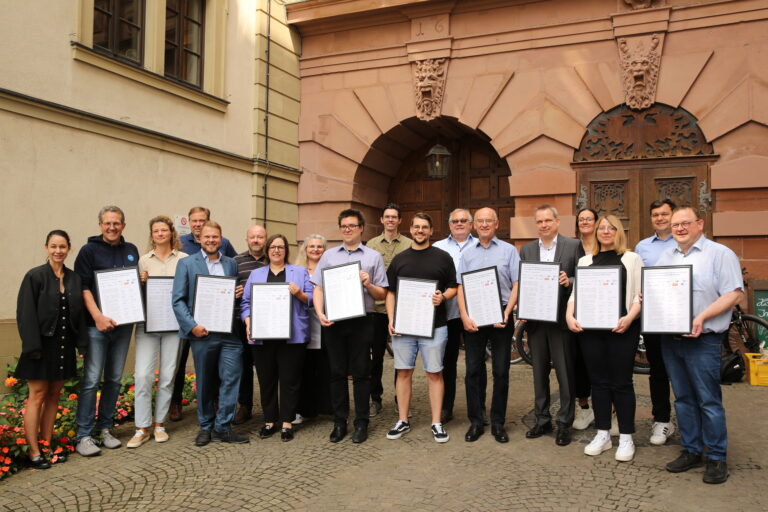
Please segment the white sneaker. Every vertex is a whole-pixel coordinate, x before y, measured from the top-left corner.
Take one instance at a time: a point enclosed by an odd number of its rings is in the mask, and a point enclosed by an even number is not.
[[[673,424],[669,422],[654,422],[650,439],[651,444],[660,446],[665,444],[670,436],[674,433],[675,429]]]
[[[154,437],[156,442],[161,443],[169,441],[169,436],[164,427],[156,426],[154,429]]]
[[[619,428],[616,413],[612,411],[611,422],[610,435],[614,437],[619,435]]]
[[[615,454],[615,459],[618,461],[627,462],[632,460],[634,456],[635,452],[635,446],[631,435],[627,435],[626,439],[623,434],[620,439],[618,447]]]
[[[304,417],[301,415],[297,413],[294,420],[291,421],[291,424],[296,425],[302,424],[304,421]]]
[[[137,429],[133,437],[129,440],[127,444],[127,448],[137,448],[144,444],[145,442],[149,440],[151,436],[149,432],[146,432],[140,429]]]
[[[574,421],[572,427],[576,430],[584,430],[588,428],[590,424],[594,423],[594,412],[592,408],[583,408],[577,405],[576,410]]]
[[[585,455],[596,456],[612,448],[612,441],[610,436],[607,431],[598,431],[598,432],[590,443],[585,447],[584,451]]]
[[[112,435],[108,429],[101,429],[102,439],[102,445],[109,449],[113,449],[120,448],[122,445],[121,441],[116,438]]]

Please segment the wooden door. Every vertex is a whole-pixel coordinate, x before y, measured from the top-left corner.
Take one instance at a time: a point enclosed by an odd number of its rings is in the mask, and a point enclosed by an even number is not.
[[[675,162],[660,160],[652,163],[640,162],[633,164],[589,164],[577,166],[578,186],[577,209],[584,206],[594,208],[600,214],[614,214],[624,223],[628,247],[633,248],[637,242],[653,233],[648,209],[652,201],[669,198],[679,205],[690,204],[699,209],[705,219],[705,229],[711,230],[710,198],[708,174],[709,162],[698,160]]]
[[[467,208],[474,214],[475,210],[487,206],[495,209],[499,216],[500,224],[497,236],[501,239],[510,241],[510,219],[514,214],[514,204],[509,192],[509,168],[505,161],[498,156],[490,144],[475,136],[465,136],[446,145],[452,154],[452,171],[446,179],[432,179],[427,176],[425,156],[430,147],[417,150],[405,160],[397,176],[392,181],[389,192],[389,201],[398,204],[401,208],[403,219],[400,231],[408,236],[410,222],[413,214],[423,210],[433,218],[434,230],[432,241],[444,238],[449,234],[448,219],[451,211],[456,208]]]

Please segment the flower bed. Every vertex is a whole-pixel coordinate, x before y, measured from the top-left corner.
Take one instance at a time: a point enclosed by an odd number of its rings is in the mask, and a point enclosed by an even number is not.
[[[26,466],[28,446],[23,425],[23,414],[27,401],[28,391],[26,382],[15,378],[12,374],[16,366],[8,366],[8,377],[5,381],[6,386],[12,391],[0,400],[0,481]],[[54,464],[59,462],[59,454],[74,452],[75,448],[77,401],[83,369],[82,357],[77,360],[77,377],[65,382],[61,392],[51,445],[39,440],[41,451]],[[125,374],[121,380],[121,386],[116,405],[114,420],[117,425],[133,420],[134,404],[134,376]],[[194,373],[187,373],[185,380],[182,402],[183,406],[195,402],[196,388]],[[101,393],[97,393],[97,408]],[[153,389],[153,397],[156,390],[156,383]]]

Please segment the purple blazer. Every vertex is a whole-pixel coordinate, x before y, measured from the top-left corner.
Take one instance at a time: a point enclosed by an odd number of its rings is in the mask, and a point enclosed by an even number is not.
[[[310,338],[310,318],[308,308],[312,306],[312,301],[314,286],[311,282],[307,271],[304,267],[286,264],[286,282],[293,282],[308,296],[308,304],[304,304],[297,297],[292,297],[292,336],[286,343],[293,344],[307,343]],[[251,283],[266,283],[269,270],[268,265],[252,271],[245,285],[241,305],[241,317],[243,321],[251,315]],[[262,340],[248,341],[252,344],[263,344]]]

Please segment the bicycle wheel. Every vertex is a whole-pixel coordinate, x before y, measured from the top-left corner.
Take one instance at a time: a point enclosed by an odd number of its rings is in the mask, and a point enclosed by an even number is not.
[[[731,323],[728,334],[728,338],[729,342],[735,341],[742,343],[748,352],[752,353],[756,353],[760,352],[760,348],[761,340],[768,339],[768,322],[761,318],[750,314],[741,314],[741,322],[735,321]]]
[[[634,367],[634,374],[650,374],[650,364],[647,357],[646,349],[643,337],[640,334],[638,345],[635,356]]]
[[[522,321],[517,321],[514,329],[512,341],[513,341],[512,346],[511,363],[515,364],[523,360],[530,365],[532,365],[532,359],[529,348],[527,336],[526,323]]]

